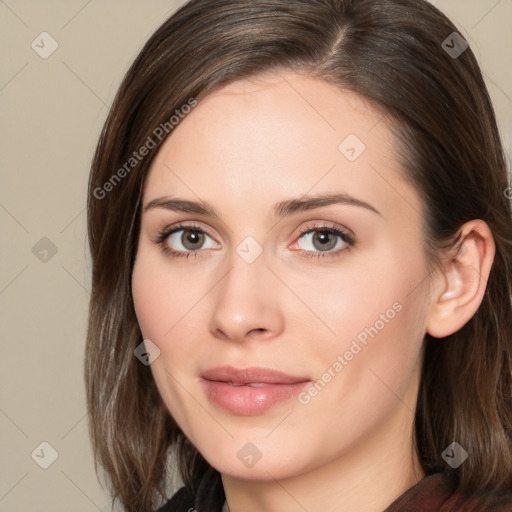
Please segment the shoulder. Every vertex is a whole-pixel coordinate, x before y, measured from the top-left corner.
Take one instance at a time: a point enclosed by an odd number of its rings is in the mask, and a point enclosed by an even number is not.
[[[508,491],[464,496],[454,491],[456,487],[453,473],[439,472],[427,476],[404,493],[383,512],[512,512],[512,489]],[[225,497],[220,474],[211,467],[201,480],[196,493],[187,485],[178,490],[166,504],[159,508],[157,512],[194,512],[198,510],[208,510],[212,512],[221,512]]]
[[[462,510],[466,512],[512,512],[512,490],[504,492],[483,493],[466,497],[456,493],[444,504],[442,511],[450,512],[452,511]]]
[[[426,476],[419,482],[403,494],[388,507],[385,512],[474,512],[512,512],[512,491],[484,493],[469,495],[462,495],[456,491],[456,478],[454,473],[443,471]]]

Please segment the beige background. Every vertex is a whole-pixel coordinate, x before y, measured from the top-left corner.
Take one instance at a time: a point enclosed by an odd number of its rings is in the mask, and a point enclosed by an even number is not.
[[[0,0],[0,30],[2,61],[0,76],[1,133],[0,142],[1,160],[0,219],[3,236],[0,287],[2,354],[0,361],[0,511],[77,512],[110,510],[110,500],[95,476],[86,425],[82,366],[90,280],[90,270],[85,233],[86,182],[93,149],[118,85],[126,69],[149,36],[182,1],[142,0],[45,1]],[[439,0],[435,2],[456,24],[480,60],[494,102],[508,155],[512,153],[512,101],[511,36],[512,0]],[[43,32],[47,32],[58,42],[58,49],[44,60],[30,45]],[[39,444],[46,440],[59,455],[52,465],[44,470],[30,457],[40,462],[50,461],[51,450]],[[45,39],[45,49],[50,48],[50,39]]]

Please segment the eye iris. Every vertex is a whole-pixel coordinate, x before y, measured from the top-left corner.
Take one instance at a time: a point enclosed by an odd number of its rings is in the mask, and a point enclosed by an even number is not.
[[[192,230],[184,230],[181,238],[181,242],[186,249],[193,250],[198,249],[204,242],[204,234],[198,231]]]
[[[336,245],[336,235],[329,231],[316,231],[313,236],[312,241],[315,248],[320,250],[325,251],[333,249]],[[317,241],[319,244],[321,245],[317,245]]]

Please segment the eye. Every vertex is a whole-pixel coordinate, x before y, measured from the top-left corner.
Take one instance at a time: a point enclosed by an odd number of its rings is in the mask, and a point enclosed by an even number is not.
[[[314,256],[327,256],[331,253],[337,253],[341,251],[346,250],[355,245],[355,240],[350,234],[338,227],[329,225],[315,225],[308,226],[301,230],[298,239],[292,248],[311,253],[319,253]],[[312,257],[313,254],[307,255]]]
[[[215,243],[204,231],[196,229],[191,229],[180,229],[170,234],[169,235],[166,240],[167,244],[174,250],[181,251],[195,251],[201,249],[215,248]]]
[[[219,245],[202,229],[193,225],[180,225],[173,228],[162,231],[155,242],[160,245],[165,254],[174,257],[197,257],[200,250],[207,249],[215,249]]]

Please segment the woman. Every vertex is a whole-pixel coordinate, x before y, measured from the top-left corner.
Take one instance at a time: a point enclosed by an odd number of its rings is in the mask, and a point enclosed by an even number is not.
[[[93,275],[86,360],[86,377],[91,435],[97,462],[105,469],[113,496],[129,511],[175,510],[222,511],[325,510],[390,511],[409,510],[512,510],[511,370],[512,334],[511,214],[503,152],[491,103],[474,55],[451,22],[433,6],[420,0],[219,0],[191,0],[153,34],[129,70],[119,90],[101,136],[91,170],[88,219]],[[184,485],[170,500],[165,491],[173,470],[167,462],[174,453]]]

